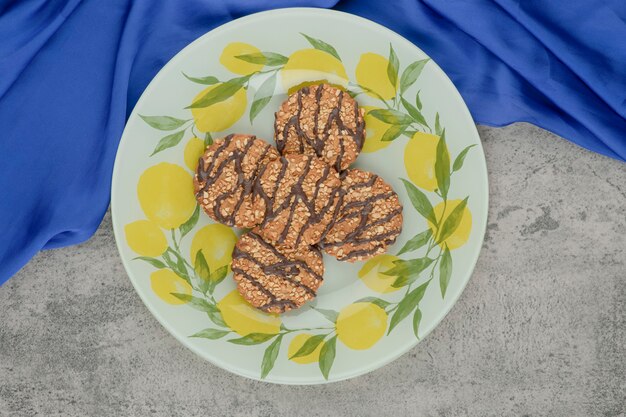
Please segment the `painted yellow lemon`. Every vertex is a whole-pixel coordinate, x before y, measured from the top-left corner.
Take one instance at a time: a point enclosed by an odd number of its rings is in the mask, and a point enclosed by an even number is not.
[[[469,237],[472,226],[472,214],[467,206],[463,209],[463,214],[460,222],[456,230],[450,236],[440,243],[440,247],[444,248],[444,243],[451,250],[458,248],[465,244]],[[447,201],[444,214],[444,202],[440,203],[433,208],[436,218],[439,222],[442,225],[456,206],[462,202],[462,200],[450,200]],[[434,236],[436,232],[434,225],[430,222],[428,222],[429,226],[432,232]]]
[[[348,78],[343,63],[331,55],[323,51],[315,49],[303,49],[295,52],[291,55],[281,71],[282,84],[285,90],[290,90],[291,87],[305,85],[301,83],[321,80],[344,87],[347,83]]]
[[[186,302],[170,294],[175,293],[191,295],[192,289],[190,285],[182,278],[169,269],[162,269],[154,272],[150,275],[151,287],[154,293],[165,302],[175,305],[181,304],[185,304]]]
[[[368,288],[380,293],[387,293],[400,290],[391,286],[397,277],[385,275],[381,272],[385,272],[394,267],[393,261],[400,259],[394,255],[382,254],[384,255],[379,255],[367,261],[363,266],[358,273],[359,277]]]
[[[423,189],[430,191],[437,189],[437,182],[435,172],[435,166],[437,150],[437,146],[439,142],[439,136],[421,132],[417,132],[408,142],[405,148],[404,157],[405,168],[410,179],[414,184]]]
[[[142,256],[155,257],[160,256],[167,249],[168,245],[166,238],[162,230],[154,223],[148,220],[140,220],[127,224],[124,228],[126,239],[129,246],[133,251]]]
[[[220,132],[230,127],[238,120],[242,117],[245,112],[247,104],[247,96],[246,91],[242,86],[235,94],[223,101],[219,102],[207,107],[191,109],[195,124],[198,129],[203,132]],[[191,102],[195,102],[220,84],[216,84],[208,87],[202,91]]]
[[[379,54],[371,53],[363,53],[360,58],[356,68],[355,73],[358,84],[367,88],[375,92],[386,100],[393,98],[396,94],[396,89],[389,80],[387,73],[387,67],[389,63],[388,59]],[[366,91],[367,94],[373,97],[377,97],[376,95]]]
[[[353,349],[360,350],[368,349],[372,346],[384,335],[387,325],[387,314],[382,308],[372,303],[366,302],[361,302],[348,305],[340,311],[336,324],[336,331],[338,339],[348,347]]]
[[[247,75],[260,70],[265,66],[261,64],[253,64],[237,58],[237,56],[262,52],[259,49],[252,45],[241,42],[232,42],[225,47],[220,57],[220,63],[229,70],[234,73],[242,75]]]
[[[305,356],[290,358],[295,354],[304,344],[312,335],[311,334],[303,333],[304,334],[299,334],[293,338],[288,348],[288,356],[290,360],[300,364],[307,364],[319,361],[320,352],[324,344],[322,341],[315,350],[311,353]]]
[[[215,271],[219,268],[226,265],[230,265],[232,258],[232,252],[237,241],[237,237],[231,228],[221,224],[216,223],[205,226],[195,234],[191,245],[190,258],[194,263],[199,250],[202,250],[202,253],[206,260],[211,272]]]
[[[192,176],[183,168],[177,165],[163,162],[145,170],[140,177],[137,186],[137,193],[141,207],[147,218],[159,226],[165,229],[177,228],[191,216],[196,206],[196,200],[194,194]]]
[[[198,165],[199,158],[203,154],[205,149],[204,142],[200,139],[196,137],[192,137],[188,142],[185,147],[184,152],[184,160],[187,167],[191,170],[195,172]]]
[[[225,323],[234,331],[242,336],[245,336],[251,333],[277,334],[280,330],[281,320],[277,315],[264,313],[254,308],[244,300],[237,290],[233,290],[220,301],[218,302],[217,306],[220,310]]]
[[[366,136],[362,151],[362,152],[367,153],[375,152],[388,146],[392,142],[388,141],[384,142],[381,140],[387,129],[392,126],[376,118],[369,115],[369,112],[378,108],[368,106],[363,107],[366,112],[364,119],[366,128]]]

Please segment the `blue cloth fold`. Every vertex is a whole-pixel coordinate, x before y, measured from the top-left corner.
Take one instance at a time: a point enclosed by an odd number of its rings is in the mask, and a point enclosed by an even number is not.
[[[523,120],[552,131],[581,146],[616,159],[626,160],[626,3],[622,0],[595,2],[580,0],[559,1],[469,0],[397,0],[393,2],[356,0],[269,0],[254,2],[243,0],[134,0],[0,0],[0,233],[0,283],[4,282],[42,248],[52,248],[83,242],[95,232],[108,206],[113,160],[126,118],[145,87],[161,67],[186,44],[213,28],[238,17],[263,10],[295,6],[332,7],[374,20],[405,36],[429,54],[446,71],[460,91],[478,123],[499,126]]]

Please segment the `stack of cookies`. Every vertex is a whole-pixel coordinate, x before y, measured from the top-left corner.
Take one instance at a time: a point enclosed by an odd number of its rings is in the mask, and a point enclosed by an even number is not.
[[[314,297],[323,280],[324,267],[321,250],[343,261],[351,262],[367,259],[384,252],[388,246],[394,243],[402,228],[402,208],[397,195],[390,186],[375,174],[347,167],[355,161],[363,146],[365,131],[363,111],[349,94],[326,83],[302,88],[287,98],[276,114],[275,129],[276,148],[252,135],[234,134],[215,141],[200,158],[194,182],[198,202],[212,219],[229,226],[251,229],[240,238],[233,252],[231,268],[240,293],[252,305],[266,312],[279,313],[298,308]]]

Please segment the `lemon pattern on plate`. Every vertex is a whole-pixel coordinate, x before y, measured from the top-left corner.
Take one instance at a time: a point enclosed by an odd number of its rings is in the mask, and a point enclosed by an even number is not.
[[[247,62],[238,57],[245,56],[243,55],[257,54],[261,52],[258,48],[250,44],[241,42],[231,42],[223,50],[220,56],[220,63],[229,70],[234,73],[242,75],[248,75],[261,70],[265,66],[262,64],[258,64]]]
[[[367,261],[359,271],[358,276],[367,287],[379,293],[387,293],[399,290],[401,288],[396,288],[392,286],[396,278],[392,276],[385,275],[382,273],[394,267],[393,262],[400,259],[396,256],[383,254],[375,257]]]
[[[281,73],[283,88],[290,93],[293,92],[291,88],[299,85],[304,82],[319,81],[326,81],[332,84],[343,85],[347,83],[348,77],[344,67],[341,61],[332,55],[324,51],[316,49],[301,49],[290,55],[287,62],[282,69]]]
[[[235,332],[242,336],[246,336],[255,333],[274,335],[280,331],[281,319],[276,315],[264,313],[253,307],[244,300],[237,290],[233,290],[220,301],[217,304],[225,323]]]
[[[215,271],[221,267],[230,265],[232,258],[232,252],[237,241],[237,237],[231,228],[221,224],[216,223],[208,225],[197,231],[193,238],[190,251],[190,259],[195,260],[198,253],[201,249],[210,271]]]
[[[384,309],[374,303],[359,302],[347,306],[342,309],[337,317],[336,328],[337,338],[344,344],[351,349],[360,350],[368,349],[380,340],[384,334],[387,327],[387,314]]]
[[[162,269],[151,273],[150,277],[151,287],[154,293],[162,300],[169,304],[175,305],[184,304],[187,302],[182,299],[171,294],[181,294],[189,296],[192,291],[192,289],[188,282],[172,271],[167,269]]]
[[[247,104],[247,98],[246,91],[243,86],[238,89],[229,97],[221,101],[206,107],[191,108],[192,115],[197,129],[202,132],[218,132],[226,130],[241,118],[245,112]],[[192,101],[194,103],[222,84],[217,84],[208,87],[196,95]]]
[[[147,218],[164,229],[175,229],[187,220],[192,214],[196,205],[196,201],[193,190],[192,176],[180,166],[164,162],[146,169],[141,175],[137,185],[137,192],[139,203]]]
[[[295,356],[296,354],[313,335],[309,333],[300,333],[295,336],[290,343],[288,349],[288,356],[290,360],[299,364],[308,364],[316,362],[319,362],[320,353],[324,345],[323,341],[317,345],[317,346],[312,352],[302,356]]]
[[[143,256],[154,257],[159,256],[164,253],[168,246],[166,238],[162,230],[154,223],[148,220],[139,220],[132,223],[127,224],[124,229],[127,243],[132,250],[138,254]]]
[[[185,164],[190,170],[194,172],[196,171],[199,159],[204,152],[205,148],[204,141],[203,141],[197,137],[192,137],[188,142],[185,147],[184,152],[184,158]]]
[[[383,56],[375,53],[368,52],[361,55],[355,71],[356,79],[359,85],[368,89],[364,92],[374,98],[382,97],[382,99],[388,100],[396,96],[397,88],[391,81],[388,76],[388,72],[389,60]]]
[[[184,304],[206,313],[207,326],[190,337],[212,340],[225,338],[240,350],[262,345],[260,376],[265,379],[280,356],[294,365],[316,364],[327,380],[336,356],[344,349],[359,351],[372,348],[404,321],[408,321],[417,339],[422,315],[420,303],[433,281],[438,282],[441,298],[445,297],[452,274],[452,251],[459,249],[470,239],[472,223],[468,197],[462,198],[452,186],[454,174],[461,170],[471,145],[461,150],[452,161],[440,114],[422,105],[418,80],[429,59],[421,59],[403,67],[391,44],[387,57],[373,52],[363,52],[354,68],[355,82],[349,81],[346,69],[337,50],[325,41],[303,34],[308,47],[285,53],[263,51],[251,43],[235,42],[227,44],[219,54],[219,62],[235,78],[219,79],[213,75],[185,78],[199,85],[185,116],[141,116],[148,126],[168,133],[152,146],[151,156],[172,148],[190,171],[195,171],[198,159],[206,147],[212,143],[212,134],[229,129],[242,118],[248,108],[250,124],[274,96],[277,82],[289,94],[304,85],[324,81],[346,90],[353,96],[363,95],[367,133],[363,153],[374,152],[392,146],[403,147],[407,179],[402,179],[406,198],[405,211],[412,206],[423,219],[423,229],[408,237],[396,255],[382,254],[363,264],[357,274],[361,281],[375,295],[360,299],[334,310],[317,308],[304,314],[320,314],[328,323],[319,327],[288,328],[279,316],[264,313],[251,307],[232,286],[223,291],[221,283],[229,272],[232,251],[237,239],[233,230],[219,223],[197,227],[200,213],[193,194],[192,175],[182,167],[171,163],[159,163],[141,173],[137,187],[138,200],[147,220],[138,220],[125,225],[127,245],[155,270],[149,276],[152,290],[163,302],[174,305]],[[291,337],[286,350],[280,350],[286,336]],[[188,248],[188,256],[183,256],[181,247]],[[183,239],[192,239],[188,246],[183,246]]]

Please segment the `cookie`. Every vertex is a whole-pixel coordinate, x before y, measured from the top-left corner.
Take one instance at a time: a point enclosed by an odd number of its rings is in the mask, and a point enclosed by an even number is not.
[[[194,186],[198,202],[207,214],[214,220],[229,226],[245,228],[251,228],[262,222],[265,209],[265,200],[259,200],[257,204],[253,202],[253,185],[262,166],[269,161],[280,158],[278,152],[268,143],[251,135],[234,134],[217,140],[210,146],[206,150],[200,159],[194,179]]]
[[[296,249],[282,246],[275,246],[267,242],[254,230],[243,235],[237,243],[233,252],[231,266],[238,290],[245,299],[253,306],[269,313],[279,313],[298,308],[316,296],[316,291],[323,282],[324,266],[321,253],[317,248],[309,246]]]
[[[384,252],[389,245],[393,244],[401,231],[403,219],[402,212],[402,206],[396,193],[388,184],[375,174],[357,169],[349,169],[343,175],[340,201],[338,211],[331,228],[325,235],[322,244],[324,251],[340,260],[351,262],[368,259]]]
[[[311,245],[318,243],[330,224],[336,209],[341,182],[337,172],[327,164],[314,156],[294,154],[284,156],[262,167],[255,185],[255,201],[258,207],[265,207],[263,220],[259,227],[259,234],[270,243],[291,247]]]
[[[363,146],[365,133],[364,110],[359,108],[358,104],[348,93],[327,84],[320,84],[302,88],[288,97],[275,115],[275,140],[278,151],[282,154],[303,154],[314,155],[324,160],[338,171],[344,170],[355,161]]]

